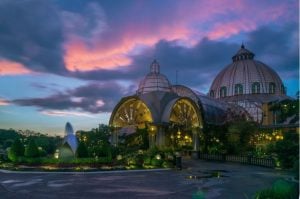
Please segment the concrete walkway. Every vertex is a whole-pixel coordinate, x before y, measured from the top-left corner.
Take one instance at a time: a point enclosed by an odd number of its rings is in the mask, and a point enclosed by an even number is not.
[[[261,167],[240,165],[240,164],[223,163],[184,159],[183,162],[183,170],[179,171],[175,170],[161,170],[142,172],[136,172],[132,171],[128,172],[92,173],[27,173],[6,173],[0,172],[0,198],[20,198],[24,199],[45,198],[114,198],[144,198],[179,198],[228,198],[232,199],[253,198],[254,193],[258,190],[271,186],[274,181],[278,179],[291,179],[291,176],[283,172]]]

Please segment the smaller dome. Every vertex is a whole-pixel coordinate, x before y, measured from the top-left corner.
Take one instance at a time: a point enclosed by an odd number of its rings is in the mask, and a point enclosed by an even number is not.
[[[171,85],[169,81],[165,75],[161,74],[160,73],[160,66],[159,64],[155,59],[150,66],[150,73],[148,73],[140,83],[137,92],[137,94],[142,94],[155,91],[171,92]]]

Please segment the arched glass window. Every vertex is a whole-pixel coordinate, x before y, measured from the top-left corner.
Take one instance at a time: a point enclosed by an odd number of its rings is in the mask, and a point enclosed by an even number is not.
[[[212,89],[210,92],[210,97],[214,97],[214,91]]]
[[[252,94],[259,94],[260,92],[260,83],[256,82],[252,84]]]
[[[240,84],[236,84],[235,87],[235,93],[234,91],[235,95],[237,95],[243,94],[243,86]]]
[[[276,86],[275,88],[275,83],[271,82],[270,84],[269,82],[269,93],[271,94],[275,94],[275,90]]]
[[[224,86],[220,88],[220,97],[226,97],[227,95],[227,90],[225,86]]]

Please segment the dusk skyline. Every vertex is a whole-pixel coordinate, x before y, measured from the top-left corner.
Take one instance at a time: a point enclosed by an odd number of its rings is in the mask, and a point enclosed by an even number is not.
[[[149,66],[155,58],[160,64],[162,73],[168,77],[173,85],[176,81],[176,71],[178,71],[178,82],[206,94],[214,78],[223,68],[232,62],[231,58],[239,49],[242,43],[255,54],[255,59],[261,61],[274,69],[279,75],[287,88],[287,95],[294,97],[299,89],[299,8],[298,1],[236,1],[232,0],[216,1],[176,1],[172,0],[158,1],[88,1],[30,0],[18,1],[2,0],[0,4],[0,128],[29,129],[45,133],[62,135],[65,123],[69,121],[76,130],[88,130],[96,127],[100,123],[107,124],[112,110],[121,97],[136,93],[138,83],[149,70]]]

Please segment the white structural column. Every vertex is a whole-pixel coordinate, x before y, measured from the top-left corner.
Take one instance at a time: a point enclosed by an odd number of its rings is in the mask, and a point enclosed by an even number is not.
[[[159,126],[157,126],[157,130],[156,143],[157,146],[160,147],[165,145],[165,133],[163,127]]]
[[[193,129],[192,127],[193,141],[193,150],[191,155],[193,159],[199,159],[200,155],[199,146],[199,139],[200,129],[196,127],[194,127]]]
[[[111,134],[111,143],[113,146],[117,146],[118,144],[118,128],[114,127]]]
[[[194,127],[192,130],[193,138],[193,151],[199,151],[199,128],[195,127],[197,128]]]

